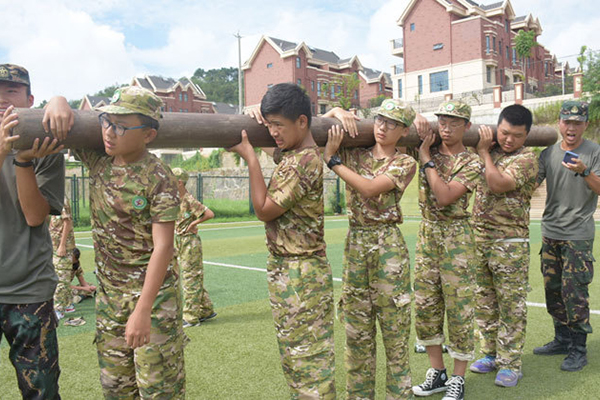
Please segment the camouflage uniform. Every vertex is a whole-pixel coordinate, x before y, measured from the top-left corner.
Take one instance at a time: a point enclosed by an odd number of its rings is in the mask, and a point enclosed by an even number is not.
[[[72,255],[75,244],[73,229],[68,233],[66,244],[66,252],[65,256],[57,256],[57,250],[60,244],[65,224],[65,220],[72,220],[72,216],[70,204],[66,196],[61,216],[51,216],[49,229],[52,240],[54,252],[53,257],[53,262],[58,278],[58,282],[54,297],[54,306],[56,310],[62,311],[72,303],[72,296],[70,287],[70,283],[72,279]]]
[[[338,307],[346,328],[346,344],[345,359],[347,374],[346,386],[348,399],[375,399],[376,353],[376,322],[379,321],[386,353],[386,400],[412,398],[408,345],[411,320],[411,296],[409,254],[399,227],[402,222],[400,202],[403,193],[416,171],[416,162],[412,157],[398,152],[389,158],[375,159],[371,149],[341,148],[340,153],[343,164],[362,176],[371,179],[383,174],[395,183],[394,189],[372,198],[364,198],[358,191],[347,185],[350,227],[348,231],[344,256],[344,269],[342,294]]]
[[[178,256],[178,263],[181,270],[184,302],[183,311],[183,320],[191,324],[196,324],[200,320],[209,316],[213,313],[213,304],[208,294],[203,285],[203,279],[204,275],[201,238],[197,232],[187,232],[190,224],[201,217],[206,212],[207,207],[193,197],[190,193],[186,193],[181,200],[180,210],[175,230],[176,236],[176,249]]]
[[[267,247],[270,253],[267,263],[269,293],[284,375],[290,388],[292,399],[335,399],[335,369],[333,327],[334,312],[332,275],[325,251],[323,205],[323,166],[319,151],[315,146],[303,149],[283,152],[278,164],[268,186],[268,197],[287,211],[275,220],[265,223]]]
[[[497,146],[490,153],[493,162],[500,171],[512,177],[516,185],[515,190],[500,194],[493,193],[483,179],[477,188],[472,220],[477,246],[477,261],[476,265],[477,285],[475,292],[475,317],[481,336],[481,351],[484,355],[495,356],[495,361],[498,368],[519,371],[521,367],[521,358],[525,337],[527,309],[526,305],[529,265],[529,221],[530,199],[535,189],[538,170],[536,155],[524,147],[510,154],[505,153]]]
[[[98,284],[96,299],[96,333],[95,342],[97,346],[103,391],[106,398],[114,399],[127,398],[185,398],[184,346],[186,341],[181,322],[181,298],[179,288],[179,274],[175,256],[168,266],[164,279],[153,304],[149,344],[132,350],[126,343],[125,334],[126,324],[141,295],[149,261],[153,251],[152,223],[176,221],[179,209],[179,195],[174,175],[159,159],[149,153],[138,161],[121,166],[113,164],[113,158],[99,152],[78,150],[77,155],[89,169],[90,183],[90,207]],[[101,109],[106,112],[128,114],[122,110],[128,103],[139,104],[141,98],[156,96],[138,87],[129,87],[116,92],[111,104]]]
[[[445,340],[443,332],[444,310],[447,314],[449,338],[448,353],[455,359],[466,361],[473,359],[474,353],[473,326],[473,295],[475,275],[473,267],[475,252],[475,244],[467,210],[470,194],[476,187],[479,181],[482,167],[477,155],[467,150],[461,153],[451,156],[440,153],[438,147],[431,147],[431,158],[440,177],[447,183],[455,181],[465,186],[468,191],[454,203],[441,208],[437,206],[434,194],[429,185],[424,170],[419,171],[419,202],[422,218],[418,235],[415,262],[415,308],[417,343],[426,346],[443,344]]]

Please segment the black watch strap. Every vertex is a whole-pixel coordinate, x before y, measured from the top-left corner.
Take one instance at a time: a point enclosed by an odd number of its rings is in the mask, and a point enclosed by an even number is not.
[[[428,168],[435,168],[435,165],[433,161],[431,160],[430,159],[427,163],[423,164],[423,165],[420,169],[421,172],[426,172],[424,171]]]
[[[14,165],[19,167],[26,168],[34,166],[34,165],[33,161],[21,162],[20,162],[15,159],[13,159],[13,163]]]
[[[337,165],[341,165],[342,163],[342,161],[338,154],[334,154],[327,163],[327,167],[330,169]]]
[[[591,171],[591,167],[589,167],[583,171],[580,175],[585,178],[585,177],[589,176]]]

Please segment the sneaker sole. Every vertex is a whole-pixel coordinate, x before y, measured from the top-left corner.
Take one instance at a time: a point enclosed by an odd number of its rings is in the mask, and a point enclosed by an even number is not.
[[[495,380],[495,385],[502,387],[513,387],[517,386],[519,382],[522,378],[522,374],[516,381],[510,383],[506,383],[502,381]]]
[[[576,372],[582,370],[586,365],[587,367],[588,363],[586,360],[585,363],[580,367],[576,369],[566,369],[562,367],[562,364],[560,368],[562,371],[569,372]]]
[[[424,397],[429,396],[436,393],[443,392],[447,391],[447,387],[443,386],[445,387],[442,387],[434,389],[427,391],[421,391],[419,392],[415,391],[415,387],[414,386],[413,389],[413,394],[416,396],[420,397]],[[418,386],[416,387],[417,389],[418,387]]]
[[[470,371],[475,373],[484,374],[492,372],[496,370],[494,367],[494,369],[486,370],[482,370],[475,368],[474,369],[472,365],[469,369]]]

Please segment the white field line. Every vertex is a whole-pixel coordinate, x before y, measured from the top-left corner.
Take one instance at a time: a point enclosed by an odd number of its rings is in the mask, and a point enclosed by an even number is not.
[[[204,261],[204,265],[205,264],[230,268],[248,270],[257,271],[266,273],[267,271],[266,269],[260,268],[243,266],[232,264],[220,263],[216,262]],[[546,308],[546,305],[542,303],[528,302],[527,303],[528,306],[533,307]],[[590,310],[590,313],[600,315],[600,310]],[[343,280],[340,278],[333,278],[333,280],[337,282],[341,282]]]

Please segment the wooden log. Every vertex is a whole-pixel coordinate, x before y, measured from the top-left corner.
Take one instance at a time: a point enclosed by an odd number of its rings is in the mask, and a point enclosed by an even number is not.
[[[149,148],[184,148],[229,147],[239,143],[241,130],[246,129],[250,142],[256,147],[275,147],[275,143],[268,132],[267,128],[258,124],[249,116],[238,115],[184,113],[164,113],[156,139],[149,144]],[[100,125],[98,119],[99,112],[93,111],[82,111],[76,110],[74,126],[63,143],[66,148],[103,148]],[[39,109],[18,109],[19,123],[15,128],[13,134],[22,136],[14,145],[14,149],[29,149],[36,137],[42,139],[49,135],[44,132],[41,123],[44,111]],[[366,147],[374,144],[373,129],[373,119],[358,121],[359,135],[355,138],[345,137],[342,147]],[[547,146],[555,143],[558,137],[556,130],[550,127],[533,126],[526,140],[525,146]],[[317,145],[324,146],[327,140],[327,131],[330,126],[340,122],[334,118],[313,117],[311,130]],[[479,139],[478,125],[473,124],[469,130],[465,133],[463,143],[468,146],[476,146]],[[398,142],[398,146],[414,147],[419,145],[419,138],[413,125],[409,134]],[[431,122],[432,129],[437,133],[437,123]],[[496,126],[491,126],[495,134]]]

